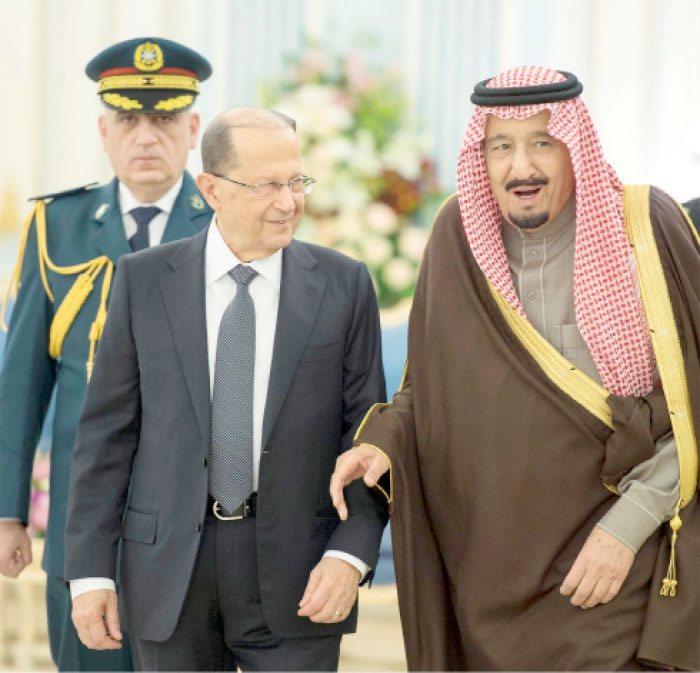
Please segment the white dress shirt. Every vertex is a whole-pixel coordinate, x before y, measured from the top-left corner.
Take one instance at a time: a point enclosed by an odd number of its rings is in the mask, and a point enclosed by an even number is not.
[[[249,292],[254,304],[256,329],[253,406],[253,489],[257,492],[261,449],[263,416],[267,397],[279,302],[282,265],[282,250],[278,250],[270,256],[252,261],[249,265],[259,274],[249,283]],[[224,312],[236,295],[237,285],[228,273],[241,262],[224,241],[214,219],[209,229],[205,252],[205,288],[207,340],[210,381],[210,392],[213,396],[215,364],[219,328]]]
[[[182,175],[177,182],[159,199],[152,203],[142,203],[137,201],[126,185],[121,182],[118,183],[118,199],[127,241],[137,232],[137,225],[133,217],[130,213],[134,208],[152,206],[160,208],[161,212],[154,216],[148,225],[149,239],[149,246],[158,245],[161,241],[173,206],[182,186],[183,180]]]
[[[248,263],[259,274],[249,283],[249,292],[254,303],[256,319],[256,343],[254,373],[253,413],[253,482],[254,492],[258,489],[263,421],[270,375],[279,304],[282,269],[282,249],[269,256]],[[237,285],[228,272],[242,263],[224,241],[214,217],[209,227],[205,251],[205,290],[207,343],[210,380],[210,394],[213,394],[216,353],[219,325],[227,307],[236,295]],[[82,593],[100,588],[115,589],[114,581],[107,578],[84,578],[69,581],[73,600]],[[353,565],[364,579],[370,569],[361,559],[341,551],[329,550],[323,556],[343,559]]]

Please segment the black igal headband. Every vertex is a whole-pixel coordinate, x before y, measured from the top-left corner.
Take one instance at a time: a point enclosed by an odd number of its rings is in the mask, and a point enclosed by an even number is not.
[[[540,85],[496,88],[485,86],[492,78],[477,83],[470,98],[471,102],[479,106],[499,107],[504,106],[518,106],[561,101],[574,98],[582,92],[583,86],[573,74],[565,71],[558,71],[567,78],[563,81]]]

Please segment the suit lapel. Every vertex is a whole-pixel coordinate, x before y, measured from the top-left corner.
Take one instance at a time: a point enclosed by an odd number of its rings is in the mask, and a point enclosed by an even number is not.
[[[180,191],[173,205],[161,242],[164,243],[190,237],[196,234],[211,220],[212,212],[204,201],[191,176],[186,171],[183,175],[183,183]]]
[[[207,347],[205,290],[204,283],[204,252],[207,235],[206,229],[179,246],[169,261],[172,271],[161,276],[160,281],[161,290],[178,354],[204,442],[209,445],[211,421],[209,370]]]
[[[304,246],[293,240],[290,245],[283,250],[283,260],[279,307],[268,391],[263,423],[262,440],[262,447],[265,448],[286,396],[300,358],[305,348],[316,320],[326,283],[326,278],[312,271],[318,263]]]
[[[112,262],[116,264],[119,258],[123,255],[131,252],[125,233],[117,195],[118,182],[115,177],[110,184],[100,188],[101,193],[95,201],[95,209],[92,214],[92,220],[94,228],[91,240],[100,253],[110,258]]]

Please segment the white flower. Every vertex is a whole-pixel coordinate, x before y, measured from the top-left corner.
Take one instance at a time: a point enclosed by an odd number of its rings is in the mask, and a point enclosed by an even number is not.
[[[335,230],[337,239],[349,241],[354,241],[361,237],[363,231],[362,218],[359,212],[349,209],[343,209],[335,219]],[[356,250],[355,256],[358,254]]]
[[[408,288],[413,284],[415,275],[414,266],[407,260],[403,258],[393,258],[383,268],[381,272],[382,277],[387,286],[396,292],[400,292]]]
[[[386,238],[379,236],[370,236],[365,237],[361,242],[362,254],[361,259],[371,267],[376,267],[380,266],[389,260],[392,256],[392,247],[390,242]]]
[[[350,128],[353,123],[353,113],[342,103],[343,97],[341,91],[335,87],[318,84],[306,84],[294,91],[285,99],[275,104],[276,109],[293,118],[298,122],[300,133],[317,137],[333,136]]]
[[[360,128],[355,135],[355,142],[349,161],[355,171],[362,175],[371,176],[379,176],[382,170],[382,163],[381,158],[377,153],[374,137],[368,129]]]
[[[385,167],[390,170],[394,170],[408,180],[416,180],[420,177],[421,163],[422,157],[425,153],[424,140],[411,131],[402,129],[393,135],[386,146],[382,155],[382,159]]]
[[[313,192],[308,198],[308,207],[311,212],[342,212],[349,211],[360,212],[364,210],[371,198],[366,185],[352,176],[338,170],[330,173],[317,173],[312,176],[318,180]]]
[[[352,155],[353,149],[352,143],[344,136],[336,136],[315,143],[309,148],[304,150],[303,166],[306,173],[314,177],[321,176],[333,175],[338,168],[338,164],[347,162]]]
[[[428,235],[427,231],[419,227],[409,225],[403,228],[399,234],[398,243],[398,247],[401,255],[411,260],[419,261],[422,257]]]
[[[366,220],[372,230],[380,234],[388,235],[396,231],[398,223],[398,218],[395,212],[391,207],[384,203],[375,201],[368,205],[366,211]]]

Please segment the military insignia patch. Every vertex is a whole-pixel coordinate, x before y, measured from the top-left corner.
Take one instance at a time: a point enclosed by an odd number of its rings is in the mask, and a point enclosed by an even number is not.
[[[94,217],[95,219],[99,219],[103,217],[107,212],[109,209],[110,205],[107,203],[102,203],[95,212]]]
[[[198,210],[202,210],[204,207],[204,203],[202,199],[198,194],[195,194],[190,197],[190,203],[192,207]]]
[[[159,45],[153,42],[148,41],[137,46],[134,53],[134,65],[138,70],[150,72],[158,70],[162,67],[164,63],[162,50]]]

